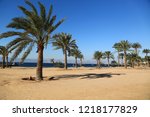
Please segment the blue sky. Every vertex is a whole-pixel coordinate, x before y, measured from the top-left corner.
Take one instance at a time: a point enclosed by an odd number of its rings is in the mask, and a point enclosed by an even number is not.
[[[142,49],[146,48],[150,48],[149,43],[150,45],[150,0],[29,0],[34,3],[38,8],[37,1],[41,1],[45,5],[48,11],[48,9],[51,3],[54,7],[53,14],[56,14],[58,19],[66,18],[65,22],[57,29],[54,33],[64,32],[72,34],[73,38],[76,39],[80,50],[81,50],[85,57],[85,62],[93,61],[93,54],[96,50],[103,51],[112,51],[114,54],[115,50],[112,47],[114,43],[118,42],[121,40],[128,40],[132,43],[137,42],[141,43]],[[19,16],[23,16],[22,12],[17,8],[18,4],[23,6],[28,7],[24,2],[24,0],[0,0],[0,9],[1,13],[0,18],[0,33],[7,31],[6,25],[10,22],[13,17]],[[53,50],[53,48],[50,44],[49,47],[45,50],[44,55],[44,59],[49,60],[50,58],[54,58],[59,60],[63,60],[63,55],[61,50]],[[34,49],[28,58],[31,59],[37,59],[36,49]],[[4,45],[8,43],[12,38],[0,40],[0,45]],[[74,60],[73,58],[69,58],[70,61]],[[143,56],[142,51],[140,54]]]

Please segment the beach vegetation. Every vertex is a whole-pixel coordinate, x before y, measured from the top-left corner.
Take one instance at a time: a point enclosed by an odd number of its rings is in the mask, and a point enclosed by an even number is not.
[[[83,62],[84,56],[81,52],[78,58],[80,59],[80,65],[81,67]]]
[[[110,59],[114,59],[114,57],[112,53],[110,52],[112,51],[105,51],[103,55],[103,58],[106,59],[107,59],[107,64],[109,68],[110,65]]]
[[[124,56],[124,67],[127,68],[127,50],[128,52],[131,47],[131,43],[127,40],[123,40],[119,42],[120,44],[121,49],[123,50]]]
[[[53,39],[52,44],[55,48],[55,50],[62,49],[64,57],[64,69],[67,69],[67,57],[71,52],[71,50],[77,48],[76,42],[73,38],[72,40],[72,35],[71,34],[63,33],[59,33],[61,34],[57,34],[53,36]]]
[[[80,57],[81,51],[77,48],[73,49],[71,49],[70,55],[74,57],[75,59],[75,68],[79,67],[78,66],[77,58],[78,59]]]
[[[101,66],[101,60],[103,56],[103,53],[100,51],[95,51],[94,56],[94,58],[97,62],[97,68],[100,68]]]
[[[132,48],[136,49],[135,50],[135,54],[139,55],[138,54],[138,49],[143,47],[141,45],[141,44],[137,42],[132,44]]]

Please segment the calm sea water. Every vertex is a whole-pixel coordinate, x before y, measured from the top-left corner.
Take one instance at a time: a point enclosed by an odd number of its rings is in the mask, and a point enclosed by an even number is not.
[[[24,63],[20,65],[19,66],[20,67],[36,67],[37,63]],[[43,63],[43,67],[53,67],[55,66],[51,63]],[[84,64],[81,66],[88,67],[96,67],[96,64]],[[68,67],[74,67],[74,64],[68,64]],[[16,64],[18,65],[18,63]]]

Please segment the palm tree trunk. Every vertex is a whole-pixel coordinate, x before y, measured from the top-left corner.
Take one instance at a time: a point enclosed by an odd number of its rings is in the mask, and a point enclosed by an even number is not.
[[[119,51],[118,52],[118,66],[120,66],[120,62]]]
[[[97,61],[97,69],[98,67],[98,59]]]
[[[135,54],[138,55],[137,48],[135,48]]]
[[[109,66],[110,62],[109,64],[109,58],[107,58],[108,64],[108,68],[110,65]]]
[[[64,54],[64,69],[68,70],[67,69],[67,53],[65,49]]]
[[[6,55],[6,67],[8,67],[8,55]]]
[[[77,69],[77,57],[75,57],[75,66]]]
[[[98,61],[98,68],[102,67],[100,65],[100,58]]]
[[[80,66],[82,66],[82,59],[80,59]]]
[[[36,80],[43,80],[43,75],[42,72],[43,74],[42,68],[43,70],[43,49],[44,49],[43,45],[40,45],[39,43],[38,48],[38,59],[37,63],[36,76]]]
[[[2,60],[3,58],[2,63],[2,68],[5,68],[5,56],[3,54]]]
[[[126,55],[126,51],[124,51],[124,65],[126,69],[127,67],[127,62]]]
[[[132,66],[134,69],[134,61],[132,61]]]

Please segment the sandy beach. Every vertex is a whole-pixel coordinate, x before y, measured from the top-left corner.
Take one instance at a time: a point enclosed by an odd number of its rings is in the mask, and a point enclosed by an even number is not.
[[[35,68],[13,68],[9,69],[0,69],[0,99],[3,100],[150,100],[150,69],[135,69],[113,68],[105,68],[101,69],[89,68],[82,68],[65,70],[57,68],[43,68],[45,79],[44,77],[44,81],[37,82],[35,81],[26,81],[21,78],[27,78],[30,76],[35,76]],[[53,76],[57,79],[52,80],[48,80],[48,78]]]

